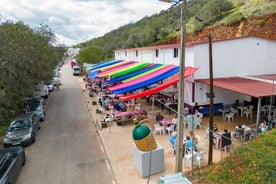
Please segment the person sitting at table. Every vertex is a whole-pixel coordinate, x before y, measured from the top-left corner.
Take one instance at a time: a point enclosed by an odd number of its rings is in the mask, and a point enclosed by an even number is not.
[[[213,132],[218,132],[217,124],[214,124],[213,128]]]
[[[185,151],[186,149],[186,153],[190,152],[192,150],[197,151],[197,149],[194,143],[194,139],[191,139],[190,136],[186,136],[185,144],[186,148]]]
[[[261,131],[262,132],[266,132],[267,130],[267,125],[264,124],[266,123],[261,123],[259,127]]]
[[[198,137],[196,137],[194,133],[191,131],[189,131],[189,135],[190,139],[193,139],[194,143],[195,148],[196,147],[198,143]]]
[[[177,125],[177,115],[175,114],[172,119],[171,122],[174,127],[175,129]]]
[[[161,112],[158,112],[156,116],[156,123],[160,123],[158,122],[164,119],[164,118],[161,114]]]
[[[236,127],[234,134],[234,137],[239,137],[244,138],[244,134],[245,132],[243,127],[241,126],[243,125],[238,125],[240,126]]]
[[[174,132],[172,132],[169,138],[169,142],[173,145],[175,146],[176,144],[176,138],[177,134],[174,130]]]
[[[267,115],[266,115],[263,120],[266,125],[269,126],[273,129],[275,126],[275,120],[273,121],[271,121],[271,116]]]
[[[226,129],[224,129],[224,132],[221,136],[221,148],[224,149],[225,149],[225,146],[231,145],[232,141],[231,140],[231,132],[230,132]]]

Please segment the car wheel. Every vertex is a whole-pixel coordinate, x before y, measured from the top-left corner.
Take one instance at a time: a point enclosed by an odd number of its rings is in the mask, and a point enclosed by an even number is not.
[[[35,143],[36,141],[35,135],[33,135],[33,138],[32,143]]]

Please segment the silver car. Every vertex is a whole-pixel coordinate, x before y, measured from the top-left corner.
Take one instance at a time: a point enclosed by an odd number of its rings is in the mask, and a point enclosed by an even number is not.
[[[7,130],[5,135],[3,139],[3,146],[6,147],[16,146],[20,145],[25,146],[35,142],[35,138],[37,134],[40,127],[39,123],[39,118],[36,114],[32,113],[23,113],[19,115],[12,121],[12,122]]]

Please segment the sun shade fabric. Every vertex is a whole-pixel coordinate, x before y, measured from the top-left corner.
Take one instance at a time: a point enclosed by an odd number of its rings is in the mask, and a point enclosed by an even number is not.
[[[161,69],[148,74],[138,78],[122,83],[115,86],[110,87],[109,90],[113,91],[116,90],[129,87],[129,86],[138,84],[139,83],[140,83],[153,78],[157,76],[163,75],[163,74],[172,70],[177,67],[174,65],[169,65]]]
[[[151,64],[149,63],[144,62],[140,62],[138,63],[134,66],[132,66],[122,69],[110,74],[111,77],[114,78],[122,76],[128,74],[132,72],[134,72]]]
[[[106,66],[112,65],[123,61],[124,60],[113,60],[111,61],[110,61],[98,64],[92,67],[91,70],[93,70],[105,67]]]
[[[127,95],[125,96],[121,96],[120,99],[127,100],[133,99],[135,98],[139,98],[150,95],[154,94],[175,84],[179,81],[179,74],[178,74],[174,76],[166,82],[156,87],[146,91],[144,91],[140,93]],[[189,68],[185,68],[184,77],[185,78],[189,76],[194,73],[197,69],[198,68],[187,67]]]
[[[121,69],[128,68],[126,67],[132,66],[138,63],[136,62],[128,62],[130,63],[125,63],[125,64],[110,68],[103,71],[104,70],[100,69],[101,71],[102,72],[96,75],[98,77],[104,77],[109,75],[113,72],[115,72]]]
[[[159,66],[163,64],[152,64],[142,69],[138,70],[137,71],[123,76],[116,78],[114,78],[110,80],[105,81],[104,84],[109,84],[119,82],[125,79],[130,78],[136,75],[143,73]]]
[[[129,86],[127,88],[111,91],[115,94],[120,94],[133,91],[139,89],[146,87],[152,84],[156,83],[169,77],[175,74],[179,71],[179,67],[177,67],[165,73],[163,73],[155,77],[151,78],[150,78],[147,80],[133,85]]]
[[[142,77],[146,75],[154,72],[163,68],[167,67],[169,65],[167,64],[163,64],[159,66],[150,70],[137,75],[126,79],[121,82],[127,82],[134,79]]]

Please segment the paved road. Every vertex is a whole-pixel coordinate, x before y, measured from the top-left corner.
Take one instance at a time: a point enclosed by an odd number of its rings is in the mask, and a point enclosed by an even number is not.
[[[48,99],[46,115],[46,121],[41,123],[41,128],[38,134],[36,141],[33,145],[26,147],[27,155],[27,163],[23,168],[17,181],[18,184],[75,184],[79,183],[84,184],[110,184],[115,183],[113,180],[113,173],[110,168],[101,142],[97,134],[96,129],[90,118],[87,106],[76,76],[72,76],[72,71],[68,64],[62,67],[62,76],[61,80],[62,84],[59,91],[54,91]]]

